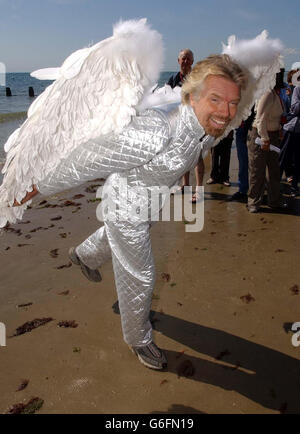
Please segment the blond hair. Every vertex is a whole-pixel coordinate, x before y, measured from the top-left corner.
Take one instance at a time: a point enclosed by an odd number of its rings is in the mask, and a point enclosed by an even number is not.
[[[241,88],[245,88],[247,85],[247,72],[244,70],[234,61],[228,55],[225,54],[221,55],[212,55],[201,61],[196,63],[191,72],[186,78],[182,86],[182,104],[190,104],[190,95],[198,95],[202,89],[204,81],[209,75],[220,75],[234,82]]]

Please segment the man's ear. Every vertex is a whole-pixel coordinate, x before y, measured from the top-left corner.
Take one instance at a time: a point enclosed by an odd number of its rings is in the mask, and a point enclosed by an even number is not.
[[[194,106],[195,99],[193,95],[194,94],[189,94],[189,102],[192,107]]]

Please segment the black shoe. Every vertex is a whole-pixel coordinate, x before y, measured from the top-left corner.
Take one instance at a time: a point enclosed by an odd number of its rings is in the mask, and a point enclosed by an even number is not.
[[[248,198],[247,194],[244,194],[238,191],[238,192],[235,193],[227,200],[232,201],[239,201],[237,202],[247,203]]]
[[[274,210],[283,211],[284,211],[288,209],[288,204],[285,202],[280,203],[279,205],[275,206],[268,205],[269,207],[270,208]]]
[[[80,259],[76,253],[76,249],[72,246],[69,250],[69,257],[74,264],[76,265],[80,265],[81,269],[82,272],[87,279],[94,282],[100,282],[102,279],[100,272],[96,269],[94,270],[86,266]]]

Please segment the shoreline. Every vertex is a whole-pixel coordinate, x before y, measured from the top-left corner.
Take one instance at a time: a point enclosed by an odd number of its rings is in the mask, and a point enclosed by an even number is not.
[[[25,120],[27,113],[26,111],[22,111],[20,112],[14,112],[0,113],[0,124],[6,123],[7,122],[11,122],[15,120],[19,120],[20,119]]]

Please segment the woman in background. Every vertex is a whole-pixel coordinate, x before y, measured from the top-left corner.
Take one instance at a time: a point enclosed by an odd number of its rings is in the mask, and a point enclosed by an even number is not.
[[[289,112],[288,121],[284,126],[284,133],[283,144],[280,155],[280,168],[281,174],[285,171],[287,175],[291,175],[291,181],[292,187],[291,192],[291,196],[296,196],[298,193],[298,184],[300,177],[300,82],[298,86],[294,88],[292,97],[290,113]]]
[[[254,120],[248,144],[249,166],[249,182],[248,203],[247,208],[250,213],[258,213],[264,193],[266,181],[266,168],[268,168],[268,180],[267,184],[268,196],[268,206],[272,208],[286,208],[287,204],[280,204],[280,170],[278,153],[274,151],[270,151],[270,145],[280,148],[280,141],[282,117],[284,110],[283,104],[279,94],[283,86],[283,82],[282,73],[276,74],[276,84],[273,90],[266,93],[258,102],[256,106],[256,116]]]

